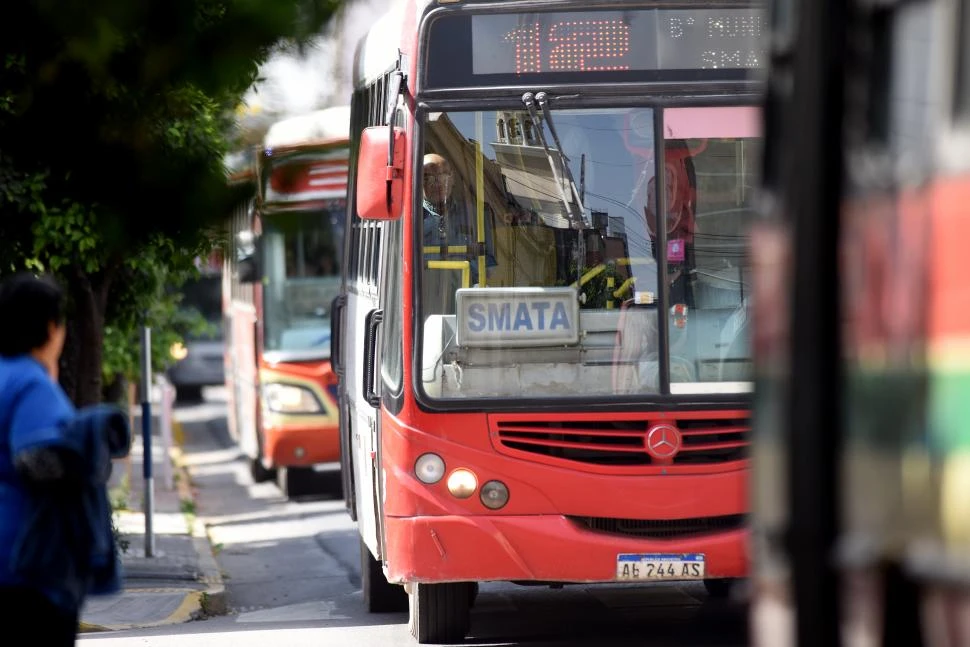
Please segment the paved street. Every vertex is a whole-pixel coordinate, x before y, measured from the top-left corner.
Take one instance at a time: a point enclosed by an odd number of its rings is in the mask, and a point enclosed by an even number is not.
[[[320,483],[322,495],[304,500],[287,502],[273,483],[253,484],[244,460],[227,437],[220,390],[212,390],[206,403],[176,410],[185,430],[185,452],[196,489],[197,511],[208,527],[227,589],[230,612],[227,616],[149,629],[85,635],[80,642],[91,647],[230,645],[237,647],[274,644],[290,646],[313,645],[410,646],[415,644],[407,630],[405,614],[370,615],[364,611],[360,589],[358,544],[354,528],[339,499],[325,492],[337,483],[325,474]],[[466,644],[539,646],[566,645],[740,647],[747,643],[745,606],[737,602],[709,600],[700,584],[671,584],[632,588],[619,586],[577,586],[554,590],[543,587],[523,587],[504,583],[483,585],[472,615],[472,630]]]

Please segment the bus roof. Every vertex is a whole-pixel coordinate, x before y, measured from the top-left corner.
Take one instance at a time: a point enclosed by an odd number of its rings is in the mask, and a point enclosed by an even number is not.
[[[255,180],[255,153],[251,147],[245,147],[227,153],[224,159],[224,163],[231,184]]]
[[[336,106],[284,119],[271,125],[264,138],[264,149],[269,152],[276,148],[292,148],[310,144],[327,143],[336,140],[349,139],[350,106]]]

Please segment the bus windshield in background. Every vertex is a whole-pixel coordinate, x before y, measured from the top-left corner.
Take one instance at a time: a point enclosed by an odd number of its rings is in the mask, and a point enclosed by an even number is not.
[[[592,9],[588,11],[442,15],[431,25],[428,62],[428,87],[435,88],[527,81],[533,84],[543,80],[603,81],[629,79],[632,72],[639,79],[682,81],[710,79],[746,79],[750,70],[765,67],[764,36],[768,31],[764,9],[749,7],[745,8],[697,8],[616,10]]]
[[[324,358],[329,356],[331,322],[329,308],[340,287],[340,260],[345,201],[331,201],[328,209],[284,212],[264,216],[261,243],[263,247],[264,349],[268,352],[292,352]]]
[[[755,212],[750,207],[760,149],[756,108],[668,108],[664,114],[664,151],[666,249],[658,246],[655,184],[654,109],[645,108],[560,110],[553,113],[561,151],[544,118],[538,122],[525,110],[431,113],[425,124],[425,143],[421,259],[420,330],[423,391],[437,398],[567,398],[682,393],[734,393],[748,390],[750,365],[746,323],[749,284],[744,235]],[[666,316],[667,344],[661,344],[658,315]],[[668,286],[659,285],[659,263],[666,263]],[[670,378],[662,382],[662,363]]]

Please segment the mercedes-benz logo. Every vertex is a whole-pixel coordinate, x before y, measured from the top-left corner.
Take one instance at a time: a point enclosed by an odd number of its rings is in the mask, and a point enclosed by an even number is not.
[[[677,428],[669,424],[659,424],[650,428],[647,432],[644,443],[647,453],[652,457],[661,461],[668,462],[672,460],[680,450],[682,445],[682,438],[681,434]]]

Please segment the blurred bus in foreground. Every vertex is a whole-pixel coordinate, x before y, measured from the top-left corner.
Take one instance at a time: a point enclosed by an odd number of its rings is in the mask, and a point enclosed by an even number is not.
[[[950,647],[970,645],[970,282],[970,5],[964,0],[874,3],[861,0],[775,1],[766,119],[764,220],[752,236],[754,341],[757,379],[753,538],[755,560],[752,615],[753,640],[758,647],[884,645]]]

